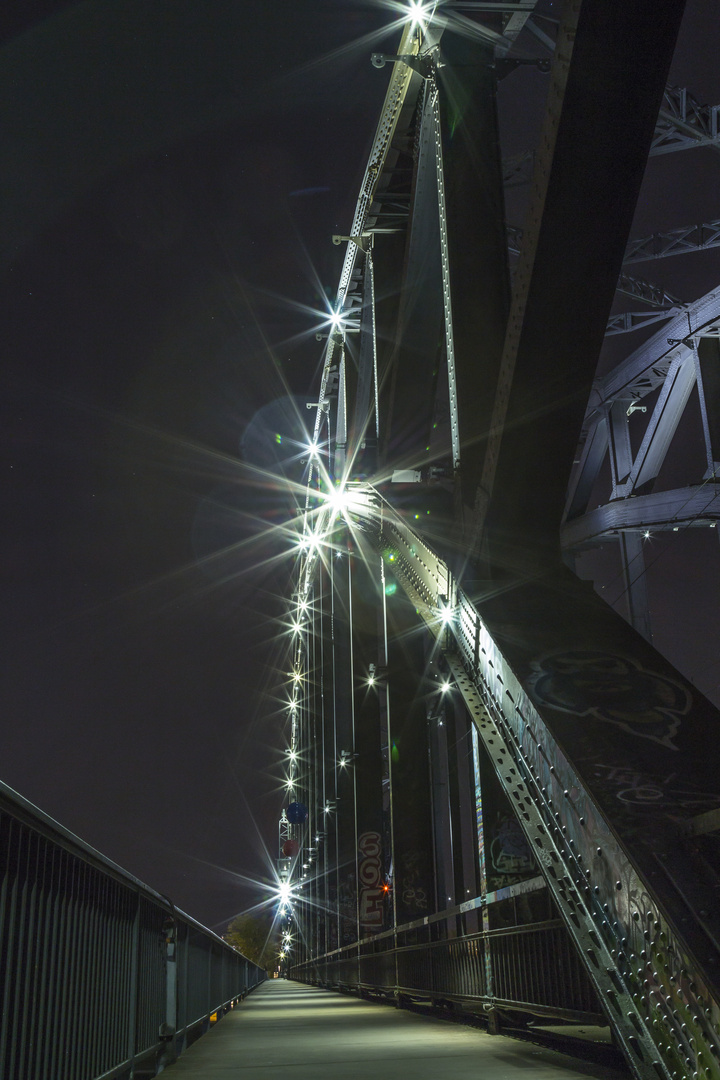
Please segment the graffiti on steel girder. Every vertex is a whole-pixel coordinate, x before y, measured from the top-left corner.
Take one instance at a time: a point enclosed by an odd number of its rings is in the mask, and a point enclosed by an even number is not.
[[[578,650],[554,654],[534,663],[535,673],[532,679],[533,695],[539,703],[576,716],[591,716],[598,720],[614,725],[635,736],[651,740],[673,750],[678,750],[672,741],[680,725],[682,717],[690,711],[692,696],[682,684],[660,673],[648,670],[629,658],[603,652]]]
[[[490,861],[492,869],[496,874],[505,877],[511,877],[515,880],[521,880],[537,870],[534,858],[524,834],[513,814],[498,814],[490,830],[492,838],[490,844]],[[510,884],[509,880],[503,884]]]
[[[401,903],[407,910],[425,911],[428,907],[426,890],[422,886],[422,878],[420,870],[422,860],[419,851],[403,852],[400,859],[402,887]]]

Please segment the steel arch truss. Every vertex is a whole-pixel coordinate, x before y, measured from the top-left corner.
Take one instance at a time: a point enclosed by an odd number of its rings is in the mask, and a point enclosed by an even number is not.
[[[720,290],[715,290],[675,314],[671,322],[594,385],[569,486],[561,538],[565,551],[575,551],[614,537],[633,550],[621,550],[627,588],[630,592],[636,628],[649,637],[641,540],[655,531],[715,527],[720,511],[717,486],[720,479],[720,448],[716,419],[720,410]],[[691,415],[701,430],[705,454],[683,488],[652,490],[668,457],[680,423],[691,402],[693,390],[699,407]],[[603,470],[609,460],[611,484],[610,499],[594,506]]]

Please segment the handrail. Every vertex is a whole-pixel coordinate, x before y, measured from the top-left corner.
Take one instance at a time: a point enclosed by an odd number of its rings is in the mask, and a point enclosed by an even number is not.
[[[210,1025],[210,1017],[223,1014],[266,978],[266,973],[207,928],[175,907],[171,899],[145,885],[4,784],[0,783],[0,953],[5,961],[0,978],[0,1075],[6,1080],[120,1080],[156,1075]]]
[[[288,976],[302,982],[394,998],[427,1001],[439,1006],[450,1002],[472,1014],[480,1006],[485,1013],[497,1010],[560,1019],[577,1023],[603,1024],[602,1007],[559,917],[535,922],[434,939],[405,941],[401,930],[391,937],[376,935],[377,943],[372,950],[357,943],[290,967]]]

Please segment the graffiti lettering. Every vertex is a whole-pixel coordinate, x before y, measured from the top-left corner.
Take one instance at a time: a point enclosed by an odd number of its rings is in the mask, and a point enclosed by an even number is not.
[[[384,897],[381,854],[382,846],[380,834],[372,831],[367,831],[360,836],[358,843],[360,857],[358,865],[358,871],[360,887],[359,906],[360,924],[364,927],[370,929],[383,927],[383,901]]]
[[[632,805],[650,804],[662,802],[674,803],[686,807],[712,806],[717,804],[717,794],[680,789],[671,786],[676,774],[672,773],[666,778],[662,780],[629,768],[597,764],[595,775],[608,786],[616,789],[616,797],[622,802]]]

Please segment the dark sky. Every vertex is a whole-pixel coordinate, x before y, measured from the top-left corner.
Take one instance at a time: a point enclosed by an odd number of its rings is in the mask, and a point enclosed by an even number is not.
[[[389,75],[369,63],[372,50],[393,51],[399,36],[365,39],[393,22],[386,8],[356,0],[268,3],[252,0],[97,0],[68,4],[17,5],[0,54],[3,136],[0,140],[0,339],[2,343],[2,564],[4,572],[0,779],[201,921],[222,929],[234,914],[261,897],[235,876],[269,877],[262,842],[273,844],[279,808],[281,724],[274,695],[277,618],[289,568],[281,542],[264,532],[290,512],[279,485],[259,484],[246,464],[266,464],[277,422],[255,414],[289,393],[307,397],[320,355],[313,319],[292,304],[321,310],[336,287],[343,251],[329,242],[333,232],[346,233]],[[711,0],[693,0],[674,80],[717,102],[716,48],[704,42],[717,21]],[[673,227],[686,220],[657,220],[676,196],[653,178],[643,228]],[[517,143],[526,136],[512,109],[528,96],[509,77],[500,95]],[[716,283],[688,284],[688,300]]]
[[[314,319],[291,308],[290,301],[323,311],[323,294],[335,292],[343,252],[331,244],[331,233],[346,230],[387,79],[369,63],[370,43],[331,59],[332,51],[388,22],[386,13],[349,3],[263,3],[112,0],[69,5],[7,41],[0,56],[6,131],[1,169],[6,185],[2,254],[4,589],[1,779],[200,920],[221,925],[256,898],[221,868],[256,878],[268,875],[258,831],[271,843],[281,804],[273,640],[289,563],[275,559],[288,545],[263,537],[264,528],[284,519],[292,508],[273,486],[254,483],[239,458],[265,465],[269,432],[252,419],[258,410],[291,391],[307,396],[320,354]]]

